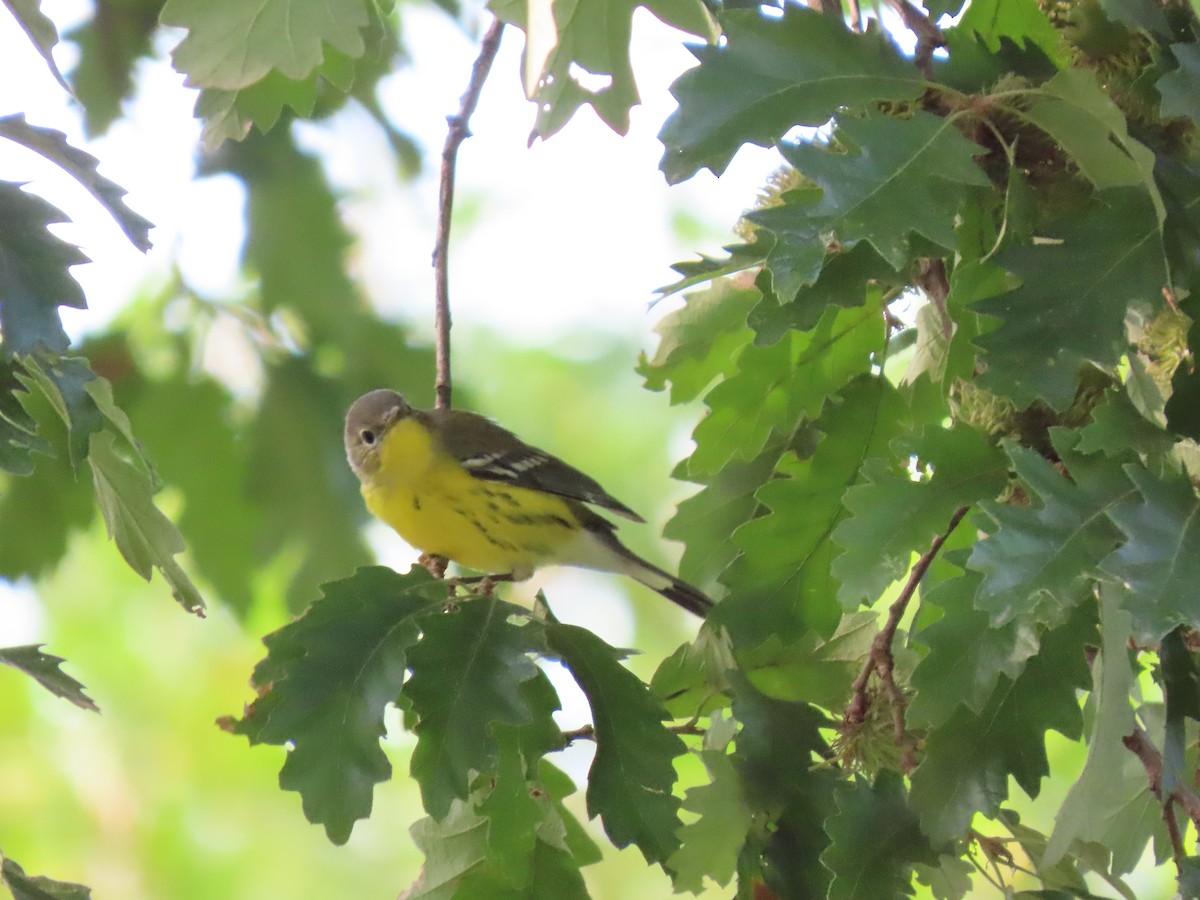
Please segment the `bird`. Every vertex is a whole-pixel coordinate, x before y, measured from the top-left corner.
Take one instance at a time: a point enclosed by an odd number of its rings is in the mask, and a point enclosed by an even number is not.
[[[704,618],[714,603],[705,593],[634,554],[617,539],[615,524],[591,508],[595,507],[639,523],[646,520],[604,490],[595,480],[549,453],[532,446],[484,416],[464,410],[414,408],[396,391],[378,388],[361,396],[349,407],[344,424],[345,452],[369,511],[419,551],[454,561],[465,568],[515,581],[523,581],[544,565],[571,566],[627,575],[699,617]]]

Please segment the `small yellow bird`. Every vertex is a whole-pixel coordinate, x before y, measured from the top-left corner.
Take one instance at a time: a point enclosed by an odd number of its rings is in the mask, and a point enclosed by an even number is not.
[[[567,565],[628,575],[698,616],[704,617],[713,603],[704,593],[636,556],[616,539],[614,524],[588,508],[587,503],[642,523],[643,518],[607,493],[597,482],[546,452],[527,445],[510,432],[479,415],[459,410],[416,410],[399,393],[389,390],[374,390],[362,396],[350,407],[345,420],[344,441],[348,462],[358,478],[368,509],[418,550],[450,559],[473,570],[525,580],[541,565]]]

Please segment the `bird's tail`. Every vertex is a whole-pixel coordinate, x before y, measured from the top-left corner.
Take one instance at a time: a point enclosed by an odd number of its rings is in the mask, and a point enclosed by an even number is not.
[[[630,576],[700,618],[705,618],[714,605],[714,601],[701,591],[693,586],[636,556],[629,552],[633,564],[628,571]]]

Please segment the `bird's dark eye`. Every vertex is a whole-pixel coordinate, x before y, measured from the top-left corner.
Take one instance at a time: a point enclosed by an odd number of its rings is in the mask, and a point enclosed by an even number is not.
[[[368,445],[373,445],[376,440],[376,435],[374,431],[367,429],[365,429],[359,434],[363,442]]]

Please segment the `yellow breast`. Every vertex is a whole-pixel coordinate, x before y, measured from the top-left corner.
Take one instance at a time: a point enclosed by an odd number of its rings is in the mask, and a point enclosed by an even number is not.
[[[380,467],[361,487],[369,511],[397,531],[405,541],[424,552],[444,556],[469,568],[492,574],[512,573],[521,579],[539,566],[554,561],[557,550],[573,537],[580,527],[572,508],[560,497],[509,485],[477,479],[461,467],[455,459],[438,446],[429,431],[417,421],[406,418],[389,429],[380,448]]]

